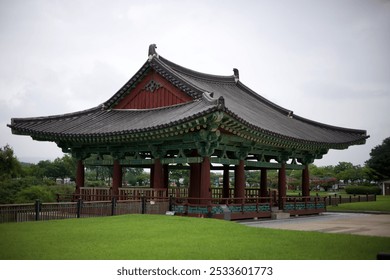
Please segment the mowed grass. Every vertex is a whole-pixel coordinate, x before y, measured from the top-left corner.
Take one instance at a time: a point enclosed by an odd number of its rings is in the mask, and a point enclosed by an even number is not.
[[[164,259],[168,260],[215,259],[213,260],[262,259],[274,260],[283,259],[316,259],[375,259],[378,252],[390,252],[390,238],[311,232],[279,230],[250,227],[233,222],[219,220],[157,215],[123,215],[110,217],[73,219],[50,221],[0,224],[0,259],[40,259],[49,260],[54,259],[77,260],[82,259],[97,260],[106,259],[119,260],[123,259],[150,260]]]
[[[328,206],[327,209],[329,211],[357,211],[355,212],[364,211],[376,211],[381,212],[381,211],[390,213],[390,196],[379,196],[378,194],[376,201],[368,202],[360,202],[350,203],[340,204],[337,206]]]

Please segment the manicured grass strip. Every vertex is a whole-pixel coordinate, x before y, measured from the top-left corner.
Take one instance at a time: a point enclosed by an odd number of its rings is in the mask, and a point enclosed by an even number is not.
[[[254,228],[232,222],[210,219],[190,218],[171,216],[143,215],[124,215],[111,217],[74,219],[40,222],[10,223],[0,225],[0,259],[138,259],[142,260],[153,259],[226,259],[233,260],[242,259],[375,259],[378,252],[390,252],[390,238],[307,232]]]
[[[390,212],[390,196],[377,196],[377,201],[367,202],[362,202],[348,203],[340,204],[337,206],[327,206],[327,210],[330,211],[379,211]]]

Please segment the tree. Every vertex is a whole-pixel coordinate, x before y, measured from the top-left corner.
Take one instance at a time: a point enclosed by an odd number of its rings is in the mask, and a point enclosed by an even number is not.
[[[353,165],[352,163],[348,162],[339,162],[339,164],[334,167],[334,171],[335,175],[334,175],[338,180],[342,180],[345,182],[352,181],[350,182],[361,183],[370,179],[370,172],[369,168],[360,166],[361,165]]]
[[[178,187],[188,186],[189,178],[189,172],[191,172],[187,169],[173,169],[168,172],[170,172],[169,177],[171,182],[172,180],[175,184],[177,188]]]
[[[366,162],[367,166],[371,168],[374,171],[376,179],[379,180],[390,178],[390,137],[389,137],[385,139],[384,139],[381,145],[379,145],[373,148],[370,153],[370,159]]]
[[[33,202],[38,199],[42,202],[53,202],[55,201],[55,197],[54,193],[50,191],[47,187],[41,186],[31,186],[29,187],[23,188],[22,190],[18,192],[16,199],[17,204],[18,203],[29,203]]]
[[[63,168],[64,172],[60,178],[64,178],[68,177],[72,179],[72,180],[76,180],[75,179],[77,163],[77,159],[69,155],[65,155],[60,159],[58,159],[61,165],[63,165]]]
[[[20,175],[22,170],[21,167],[20,163],[14,155],[14,152],[12,148],[7,144],[7,145],[1,148],[0,146],[0,180],[3,180],[9,178],[14,178]]]
[[[144,172],[142,168],[126,168],[125,173],[125,179],[129,185],[134,186],[136,185],[140,176],[142,176],[143,172]]]
[[[333,165],[328,166],[318,167],[316,165],[312,164],[309,165],[310,175],[311,175],[323,178],[328,177],[335,177],[335,167],[331,166]]]
[[[87,181],[94,181],[95,183],[99,181],[103,182],[103,186],[104,184],[104,182],[110,178],[111,174],[111,172],[107,166],[87,166],[86,169],[85,177]],[[126,174],[127,176],[127,171]]]
[[[68,155],[66,155],[61,158],[57,158],[52,162],[48,160],[40,161],[37,165],[35,169],[35,176],[42,178],[44,177],[53,179],[60,178],[65,179],[63,178],[69,177],[73,179],[75,178],[76,163],[75,159],[74,159]]]
[[[354,168],[353,164],[349,162],[340,162],[334,167],[334,171],[337,175],[338,174],[340,173]]]
[[[15,202],[18,193],[25,188],[29,187],[29,183],[27,180],[19,179],[14,179],[11,178],[0,181],[0,204],[10,204]]]
[[[250,188],[252,188],[256,186],[259,186],[260,180],[260,175],[258,171],[246,171],[245,173],[246,177],[246,181],[249,185]]]

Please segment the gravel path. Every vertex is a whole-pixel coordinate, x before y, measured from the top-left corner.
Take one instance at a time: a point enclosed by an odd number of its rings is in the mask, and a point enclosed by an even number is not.
[[[321,215],[290,217],[290,219],[276,220],[249,220],[239,221],[239,223],[249,226],[256,227],[294,230],[309,231],[315,231],[331,233],[341,233],[362,235],[375,236],[390,237],[390,214],[374,214],[352,213],[343,213],[327,212]]]

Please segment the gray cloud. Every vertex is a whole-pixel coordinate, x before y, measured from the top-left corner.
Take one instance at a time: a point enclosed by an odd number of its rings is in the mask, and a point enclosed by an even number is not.
[[[146,60],[147,48],[150,43],[156,43],[161,55],[188,68],[214,74],[231,75],[233,67],[239,68],[241,80],[258,93],[304,117],[335,125],[366,129],[371,136],[366,145],[353,147],[345,151],[334,151],[316,163],[321,165],[335,164],[339,161],[350,161],[356,164],[362,164],[367,160],[370,149],[390,135],[386,104],[390,104],[390,37],[390,4],[385,1],[278,1],[182,1],[168,0],[163,2],[155,0],[143,1],[44,1],[0,0],[0,106],[0,145],[11,144],[20,158],[34,157],[53,158],[62,154],[53,144],[36,142],[27,137],[14,136],[6,126],[12,117],[38,116],[70,112],[95,106],[111,97],[139,68]]]

